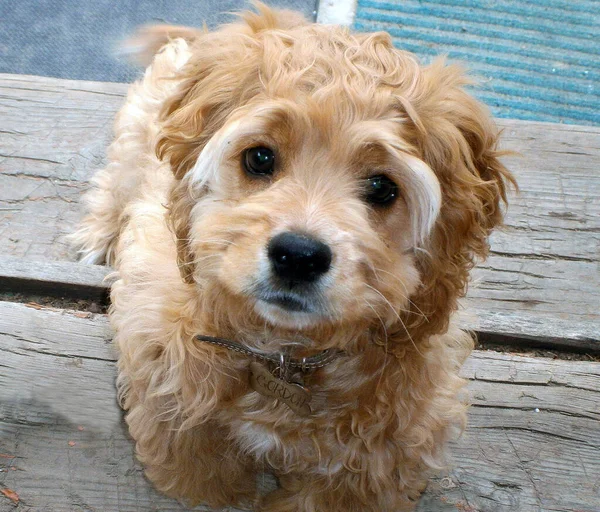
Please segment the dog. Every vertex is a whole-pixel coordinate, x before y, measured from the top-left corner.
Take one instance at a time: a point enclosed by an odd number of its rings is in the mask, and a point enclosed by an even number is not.
[[[119,275],[111,290],[110,318],[119,354],[117,389],[138,457],[155,488],[191,506],[201,502],[216,508],[232,505],[266,512],[393,511],[413,509],[431,474],[445,466],[445,442],[465,427],[466,414],[465,382],[457,373],[473,346],[472,336],[456,328],[453,316],[475,261],[487,257],[489,232],[502,222],[504,205],[515,179],[499,160],[498,131],[486,109],[464,89],[470,82],[461,68],[438,60],[423,67],[412,54],[395,49],[388,33],[355,34],[343,27],[311,24],[294,12],[272,10],[257,2],[255,12],[242,13],[240,21],[214,31],[168,26],[144,28],[135,40],[137,54],[149,64],[142,79],[132,85],[115,124],[115,139],[108,151],[108,166],[96,174],[86,198],[88,213],[73,238],[84,262],[112,264]],[[257,491],[257,474],[275,474],[278,488],[266,493]]]

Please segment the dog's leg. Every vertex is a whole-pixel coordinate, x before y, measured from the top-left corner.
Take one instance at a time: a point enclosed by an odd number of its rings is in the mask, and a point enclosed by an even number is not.
[[[70,242],[77,250],[81,262],[87,264],[111,264],[120,227],[119,218],[124,205],[119,205],[113,192],[113,184],[116,171],[111,171],[111,166],[115,167],[119,164],[113,163],[109,167],[98,172],[93,179],[95,188],[86,195],[85,200],[89,212],[82,221],[77,231],[68,237]]]
[[[210,422],[182,432],[174,432],[171,422],[151,424],[145,421],[140,425],[134,425],[130,416],[128,420],[133,436],[137,439],[136,448],[137,455],[144,465],[146,475],[156,488],[169,496],[183,501],[190,506],[206,504],[214,508],[220,508],[231,505],[250,509],[257,500],[256,473],[252,461],[238,452],[233,443],[229,442],[224,434],[225,429],[214,423]],[[135,422],[140,418],[134,417]]]
[[[115,139],[108,150],[109,164],[91,179],[93,188],[86,194],[84,200],[88,213],[75,233],[69,236],[70,242],[77,250],[82,262],[90,264],[113,264],[115,247],[122,227],[126,220],[125,208],[128,204],[145,193],[167,190],[171,172],[165,165],[161,164],[154,154],[154,145],[159,129],[158,117],[161,106],[174,90],[177,84],[177,80],[169,80],[190,56],[187,44],[183,39],[176,39],[164,47],[163,51],[156,56],[152,64],[146,71],[142,80],[135,83],[129,90],[126,103],[117,116],[115,124]],[[157,197],[157,203],[166,203],[166,197]]]
[[[306,511],[323,512],[409,512],[414,510],[421,492],[425,488],[426,482],[420,482],[417,489],[406,489],[399,485],[393,489],[380,489],[378,493],[372,490],[364,491],[367,486],[364,485],[368,475],[341,471],[331,476],[320,475],[316,476],[291,474],[280,478],[281,488],[266,495],[257,510],[261,512],[302,512]]]

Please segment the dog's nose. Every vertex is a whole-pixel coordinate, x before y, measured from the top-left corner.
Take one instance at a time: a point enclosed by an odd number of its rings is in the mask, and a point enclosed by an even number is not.
[[[328,271],[331,265],[332,252],[328,245],[320,241],[305,235],[291,232],[284,232],[272,238],[268,245],[268,254],[274,273],[280,278],[292,283],[304,283],[313,282]]]

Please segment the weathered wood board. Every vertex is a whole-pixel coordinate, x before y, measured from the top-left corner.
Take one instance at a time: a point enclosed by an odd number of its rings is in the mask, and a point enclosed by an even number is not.
[[[505,120],[497,120],[504,129],[501,145],[522,155],[504,159],[509,168],[514,171],[520,186],[520,194],[511,200],[504,229],[493,234],[491,240],[491,254],[488,260],[475,269],[465,309],[479,315],[478,330],[509,339],[520,336],[531,341],[554,337],[562,339],[573,347],[593,346],[600,338],[600,128]]]
[[[186,508],[152,490],[137,462],[116,401],[115,380],[115,357],[110,345],[112,335],[105,316],[86,313],[37,309],[14,303],[0,303],[0,469],[0,489],[10,488],[20,496],[19,510],[37,512],[103,511],[110,512],[145,511],[178,511]],[[0,512],[14,511],[12,502],[0,494]]]
[[[74,259],[62,237],[72,231],[80,216],[79,200],[94,170],[104,165],[105,148],[109,145],[114,115],[123,102],[126,89],[124,84],[86,82],[14,75],[0,75],[0,251],[4,254],[42,259]]]
[[[0,303],[0,489],[10,488],[20,496],[19,510],[64,512],[77,510],[115,512],[184,510],[179,504],[156,493],[144,479],[115,400],[115,355],[110,345],[111,333],[105,315],[37,308],[20,304]],[[422,512],[476,511],[491,512],[597,511],[600,500],[600,363],[536,359],[486,352],[475,352],[463,368],[464,375],[471,379],[472,406],[469,426],[463,438],[453,446],[455,466],[446,477],[432,482],[418,509]],[[11,500],[0,495],[0,512],[14,511]]]

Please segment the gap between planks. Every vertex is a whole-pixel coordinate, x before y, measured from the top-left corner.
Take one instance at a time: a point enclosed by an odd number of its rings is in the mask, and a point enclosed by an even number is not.
[[[109,267],[60,261],[38,261],[0,255],[0,289],[7,292],[96,300],[108,304],[110,286],[117,274]],[[463,311],[459,312],[459,324],[461,328],[475,332],[481,343],[491,343],[525,349],[544,349],[600,355],[600,336],[586,338],[586,333],[570,337],[551,336],[553,326],[557,332],[562,332],[559,319],[555,320],[554,325],[540,324],[535,315],[528,316],[527,312],[508,313],[480,310],[477,316]]]
[[[112,269],[106,266],[88,265],[62,261],[42,260],[33,260],[11,256],[0,255],[0,290],[8,292],[28,294],[45,295],[55,297],[79,298],[107,302],[111,280]]]

